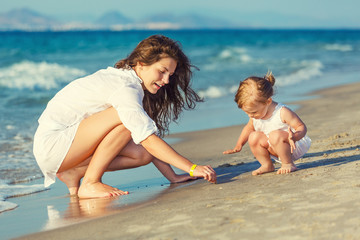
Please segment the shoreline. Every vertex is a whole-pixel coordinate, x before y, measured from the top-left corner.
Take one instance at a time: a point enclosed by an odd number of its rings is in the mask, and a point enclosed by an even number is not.
[[[70,226],[23,236],[16,239],[77,239],[81,238],[96,239],[100,237],[104,239],[176,239],[194,238],[199,239],[255,239],[259,238],[276,239],[356,239],[360,234],[360,181],[357,177],[360,169],[360,139],[360,117],[358,93],[360,89],[360,83],[352,83],[314,92],[309,95],[320,97],[293,103],[302,105],[296,112],[306,123],[309,135],[313,141],[309,152],[301,159],[296,161],[299,171],[281,176],[271,173],[258,176],[251,176],[251,171],[259,166],[246,145],[240,154],[222,155],[222,151],[234,146],[242,128],[242,125],[192,132],[171,134],[169,138],[180,138],[184,140],[172,144],[174,149],[198,164],[211,164],[218,173],[218,184],[209,184],[203,180],[199,180],[173,188],[169,188],[166,192],[138,207],[121,209],[120,212]]]

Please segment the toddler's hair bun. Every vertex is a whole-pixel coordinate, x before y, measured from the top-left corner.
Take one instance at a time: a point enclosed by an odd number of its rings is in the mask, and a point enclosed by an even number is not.
[[[273,87],[275,83],[275,78],[271,71],[268,71],[266,75],[265,74],[264,79],[270,82]]]

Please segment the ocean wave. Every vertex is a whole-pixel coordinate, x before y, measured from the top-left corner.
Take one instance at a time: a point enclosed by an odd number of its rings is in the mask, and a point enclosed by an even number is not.
[[[5,200],[8,198],[15,197],[26,195],[43,191],[48,190],[48,188],[45,188],[43,184],[27,185],[10,185],[8,184],[4,181],[0,181],[0,213],[6,211],[11,210],[17,207],[16,203],[9,202]]]
[[[75,78],[87,74],[84,70],[79,69],[61,65],[54,63],[40,62],[22,61],[22,62],[14,64],[8,67],[0,69],[0,87],[3,87],[15,89],[44,89],[48,90],[50,89],[57,88],[63,83],[69,82]]]
[[[208,88],[204,90],[201,90],[197,91],[198,95],[203,98],[218,98],[229,95],[229,94],[233,94],[237,91],[238,85],[233,85],[235,86],[225,87],[215,86],[211,86]]]
[[[225,60],[236,60],[240,62],[249,62],[252,60],[251,56],[246,53],[247,52],[245,48],[237,47],[228,47],[220,52],[217,56],[218,59]]]
[[[226,66],[231,66],[241,64],[246,64],[251,63],[255,61],[247,52],[248,51],[244,48],[238,47],[227,47],[223,48],[218,52],[211,56],[208,56],[208,62],[204,64],[201,68],[202,69],[209,71],[213,71],[219,69],[219,67],[224,68],[224,63],[226,63]]]
[[[305,60],[298,63],[294,63],[299,67],[297,69],[292,72],[292,73],[276,77],[275,75],[276,81],[276,85],[279,86],[286,86],[309,80],[315,77],[323,75],[321,69],[323,68],[323,64],[319,61],[315,60],[313,61]]]
[[[294,61],[287,66],[292,69],[293,69],[291,73],[286,74],[277,76],[275,72],[274,74],[276,79],[276,86],[287,86],[295,84],[309,80],[322,75],[322,71],[323,65],[321,62],[316,60],[312,61],[308,60],[302,61]],[[239,82],[234,82],[234,84],[226,87],[222,86],[216,86],[212,85],[205,89],[197,90],[198,95],[204,98],[218,98],[229,95],[229,94],[233,95],[237,91]]]
[[[347,44],[327,44],[323,47],[327,50],[330,51],[339,51],[344,52],[353,51],[353,47],[351,45]]]

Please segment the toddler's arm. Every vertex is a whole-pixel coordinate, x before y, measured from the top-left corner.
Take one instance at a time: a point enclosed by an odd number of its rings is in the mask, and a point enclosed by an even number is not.
[[[281,111],[281,119],[283,122],[288,124],[295,132],[293,132],[289,127],[289,140],[290,144],[291,142],[295,143],[297,141],[301,139],[306,135],[307,129],[305,124],[296,113],[292,111],[286,107],[283,107]]]
[[[245,145],[248,140],[250,133],[254,131],[253,123],[251,118],[247,124],[246,124],[241,133],[239,137],[235,147],[232,149],[224,151],[223,154],[231,154],[236,153],[241,151],[243,146]]]

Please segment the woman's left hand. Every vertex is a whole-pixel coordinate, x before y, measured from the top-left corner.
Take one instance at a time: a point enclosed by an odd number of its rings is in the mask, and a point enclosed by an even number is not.
[[[202,177],[206,180],[212,183],[216,183],[216,173],[213,168],[209,165],[203,166],[205,165],[197,165],[193,172],[193,175],[198,177]]]
[[[184,174],[180,175],[176,175],[174,179],[170,182],[173,183],[180,183],[192,180],[196,180],[198,178],[196,177],[192,177],[187,174]]]

